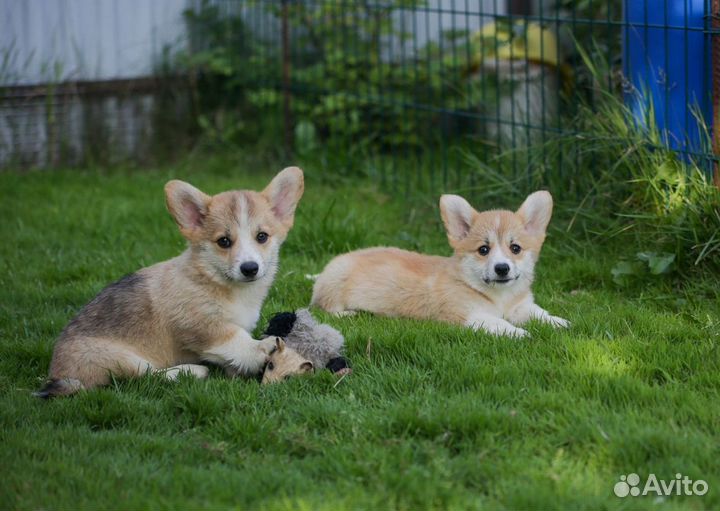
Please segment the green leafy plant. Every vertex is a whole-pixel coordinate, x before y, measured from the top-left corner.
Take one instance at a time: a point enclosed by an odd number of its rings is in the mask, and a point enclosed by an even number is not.
[[[615,283],[622,286],[626,286],[653,276],[665,275],[671,273],[675,268],[675,254],[670,253],[640,252],[635,255],[635,260],[620,260],[611,271]]]
[[[254,1],[247,3],[264,21],[251,26],[267,24],[279,28],[286,15],[290,36],[290,88],[292,116],[299,151],[340,148],[363,153],[370,149],[389,151],[400,149],[419,150],[438,140],[444,130],[458,130],[449,120],[450,113],[460,109],[476,111],[481,101],[479,92],[482,83],[483,100],[495,104],[492,88],[482,77],[471,79],[467,53],[476,51],[466,30],[445,30],[440,40],[418,47],[410,24],[402,21],[407,13],[425,4],[424,0],[391,0],[381,3],[324,1],[314,2],[272,2]],[[185,19],[191,35],[189,49],[179,55],[178,61],[191,77],[200,127],[212,139],[226,144],[253,134],[251,127],[243,124],[243,119],[264,119],[270,116],[279,117],[284,92],[281,39],[277,31],[272,38],[256,32],[243,19],[241,11],[228,12],[205,0],[199,8],[186,10]]]
[[[675,270],[685,273],[702,268],[720,271],[720,190],[709,180],[709,162],[701,158],[682,157],[667,147],[661,131],[655,122],[651,104],[646,118],[639,122],[627,106],[609,90],[600,88],[602,101],[592,106],[583,103],[580,108],[577,124],[588,136],[575,142],[579,156],[583,161],[594,160],[595,166],[605,166],[603,184],[592,191],[606,193],[605,200],[622,221],[617,231],[618,235],[630,235],[657,254],[673,254],[673,260],[647,257],[646,261],[654,274],[671,270],[666,264],[674,263]],[[600,75],[603,64],[598,62],[580,48],[587,67],[594,76]],[[709,136],[703,141],[710,154]]]
[[[244,20],[239,10],[229,11],[219,4],[205,0],[196,8],[188,8],[183,12],[189,38],[187,49],[176,54],[176,66],[186,73],[191,87],[194,112],[198,126],[208,141],[222,145],[233,145],[256,142],[265,130],[257,128],[268,117],[261,115],[262,111],[277,104],[278,96],[277,91],[260,88],[266,84],[278,83],[280,75],[276,62],[278,51],[277,46],[262,39]]]
[[[428,128],[421,125],[417,117],[403,115],[404,105],[414,104],[428,77],[414,65],[415,59],[398,57],[400,52],[409,51],[408,44],[411,35],[407,27],[400,26],[394,18],[401,9],[415,8],[425,3],[419,0],[392,0],[384,3],[330,1],[294,3],[288,9],[289,22],[295,35],[294,47],[303,49],[293,57],[292,89],[301,92],[293,97],[293,108],[296,119],[308,126],[312,124],[317,134],[330,145],[341,144],[345,147],[350,139],[356,151],[371,145],[389,148],[405,146],[420,147]]]

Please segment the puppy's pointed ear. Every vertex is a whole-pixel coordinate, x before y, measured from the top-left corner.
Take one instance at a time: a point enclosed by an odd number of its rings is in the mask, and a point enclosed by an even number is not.
[[[440,208],[441,214],[451,246],[455,242],[462,241],[468,234],[475,216],[477,214],[474,208],[464,199],[457,195],[446,195],[441,195],[440,202]]]
[[[262,193],[267,198],[276,217],[289,229],[293,223],[295,210],[304,190],[304,178],[302,170],[297,167],[287,167],[278,174],[274,178]]]
[[[187,183],[179,180],[171,180],[165,186],[166,203],[169,211],[178,225],[182,234],[187,238],[191,238],[203,225],[211,198],[198,189]]]
[[[286,345],[285,341],[279,337],[276,337],[275,342],[276,340],[276,350],[278,353],[282,353],[285,349]]]
[[[537,191],[528,196],[517,212],[524,224],[527,232],[535,236],[544,236],[552,214],[553,202],[551,194],[546,191]]]
[[[309,361],[305,361],[307,362],[303,362],[300,366],[300,371],[301,373],[305,373],[312,372],[314,368],[313,363]]]

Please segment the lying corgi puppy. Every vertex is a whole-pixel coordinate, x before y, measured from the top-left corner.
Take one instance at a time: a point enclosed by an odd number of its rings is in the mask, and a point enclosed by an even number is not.
[[[541,191],[529,195],[518,211],[492,210],[479,213],[464,199],[456,195],[443,195],[440,200],[441,214],[454,255],[450,257],[429,256],[394,248],[371,248],[348,253],[334,258],[318,277],[313,289],[312,304],[339,315],[361,310],[383,315],[439,320],[465,325],[476,330],[481,329],[493,334],[520,337],[527,335],[527,331],[517,326],[533,318],[560,327],[568,327],[568,321],[550,314],[534,303],[531,287],[534,276],[534,267],[544,241],[553,206],[551,194]]]
[[[258,321],[261,307],[276,274],[280,247],[293,224],[295,209],[304,189],[303,174],[299,168],[291,167],[280,172],[263,192],[231,191],[209,196],[185,182],[174,180],[167,183],[165,189],[167,206],[189,246],[185,252],[175,258],[140,270],[106,287],[64,328],[56,343],[49,371],[49,382],[36,395],[43,397],[66,395],[109,383],[112,376],[130,377],[158,371],[173,380],[181,371],[203,379],[209,372],[202,362],[220,364],[231,374],[259,375],[275,345],[274,337],[257,342],[250,334]]]

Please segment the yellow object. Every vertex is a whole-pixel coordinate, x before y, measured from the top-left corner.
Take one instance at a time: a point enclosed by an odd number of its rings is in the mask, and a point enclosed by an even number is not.
[[[473,36],[475,51],[474,65],[478,65],[487,59],[508,60],[525,60],[538,63],[557,66],[559,62],[558,46],[557,39],[551,31],[542,27],[537,23],[517,20],[511,25],[507,22],[493,22],[487,24]]]

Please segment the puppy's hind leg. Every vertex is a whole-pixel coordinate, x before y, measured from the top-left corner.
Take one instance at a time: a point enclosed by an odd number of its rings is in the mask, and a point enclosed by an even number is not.
[[[316,306],[332,314],[339,316],[350,315],[347,305],[344,299],[344,291],[348,277],[352,269],[352,260],[346,255],[335,258],[330,262],[318,277],[313,287],[313,291],[311,301],[311,305]]]
[[[56,347],[50,367],[49,378],[42,389],[34,393],[35,397],[48,398],[71,395],[80,391],[109,384],[112,376],[123,377],[133,377],[142,375],[154,369],[152,363],[136,353],[129,347],[111,339],[78,337],[61,341],[63,344]]]
[[[353,316],[357,314],[357,311],[351,310],[340,310],[342,311],[331,312],[334,316],[339,317],[349,317]]]
[[[209,373],[209,368],[203,365],[195,364],[183,364],[163,369],[159,369],[154,371],[163,375],[169,380],[176,380],[181,373],[184,374],[193,376],[199,379],[205,379]]]

